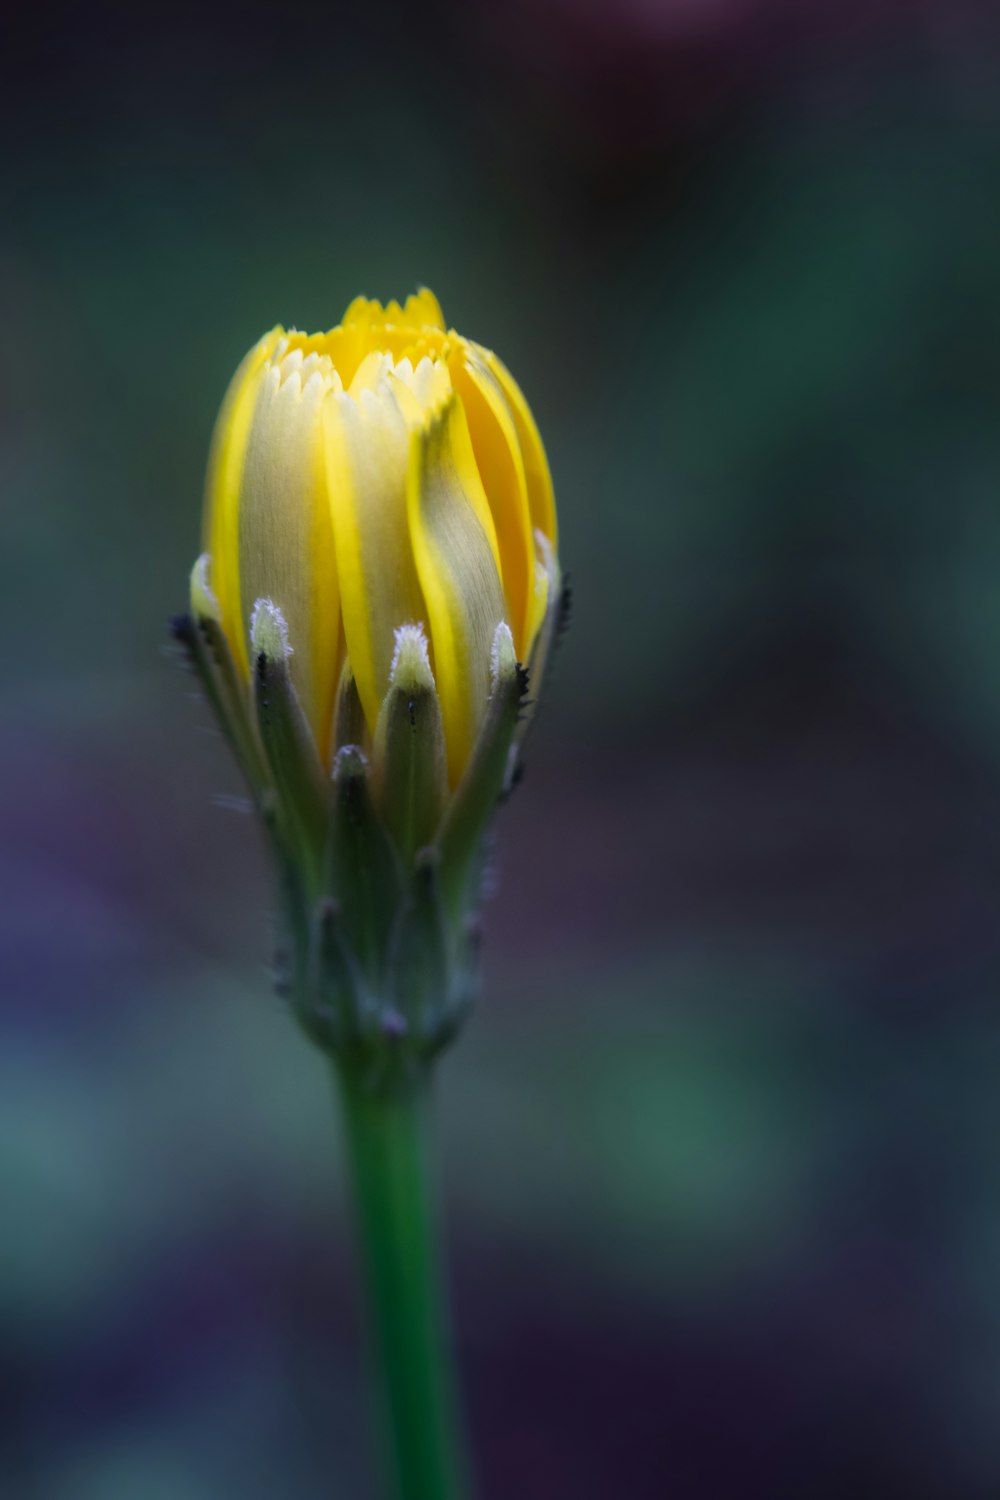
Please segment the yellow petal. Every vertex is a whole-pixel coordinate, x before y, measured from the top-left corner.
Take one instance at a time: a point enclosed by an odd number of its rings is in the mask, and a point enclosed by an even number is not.
[[[446,327],[443,314],[437,298],[429,288],[422,287],[408,298],[403,311],[405,321],[414,328],[427,328],[432,327],[444,332]]]
[[[387,689],[396,627],[424,621],[424,604],[408,537],[406,511],[406,483],[410,428],[387,377],[385,365],[377,354],[362,363],[355,376],[357,394],[333,394],[325,408],[326,461],[346,649],[369,730],[374,731],[381,702]]]
[[[345,328],[358,324],[366,324],[372,321],[374,308],[380,309],[379,303],[362,295],[358,295],[351,302],[345,310],[340,322],[340,326]]]
[[[413,330],[435,328],[443,332],[446,326],[438,300],[429,288],[420,288],[418,292],[410,295],[402,306],[394,299],[384,306],[377,300],[360,296],[355,298],[345,311],[340,324],[345,327],[353,325],[376,325],[384,327],[403,327]]]
[[[449,365],[456,390],[464,407],[477,464],[496,527],[503,584],[518,657],[525,660],[531,626],[532,595],[534,591],[535,552],[526,478],[520,442],[512,412],[495,376],[468,345],[457,345]]]
[[[536,554],[536,585],[533,608],[531,642],[526,660],[536,684],[540,684],[545,661],[555,642],[561,612],[565,605],[563,598],[563,579],[555,548],[539,529],[535,534]]]
[[[355,298],[346,310],[341,325],[318,337],[338,368],[346,387],[350,386],[360,365],[373,353],[388,354],[397,360],[414,351],[418,360],[424,354],[436,354],[446,341],[443,316],[435,295],[425,288],[408,298],[402,306],[393,300],[384,307],[378,301],[362,297]]]
[[[345,387],[349,384],[358,365],[372,346],[370,327],[366,324],[354,322],[347,326],[338,326],[324,333],[307,335],[292,329],[288,332],[285,342],[288,352],[300,350],[305,358],[312,352],[329,357],[341,378]]]
[[[467,341],[497,380],[509,405],[517,430],[523,456],[533,529],[540,529],[554,546],[557,542],[557,525],[552,480],[541,437],[525,397],[513,377],[498,357],[491,351]]]
[[[411,540],[426,607],[445,732],[450,780],[454,786],[465,767],[484,714],[490,687],[490,653],[497,625],[505,619],[505,608],[489,509],[476,464],[462,406],[453,395],[423,427],[414,431],[407,482],[407,500]]]
[[[519,660],[528,662],[547,614],[550,598],[554,598],[558,584],[558,573],[553,550],[541,530],[535,533],[535,557],[527,639],[523,654],[519,654]]]
[[[212,557],[212,580],[223,628],[239,669],[248,674],[248,660],[243,628],[239,581],[238,515],[240,486],[251,422],[264,366],[285,331],[280,326],[271,330],[248,352],[232,378],[213,432],[206,479],[203,533],[203,548]]]
[[[290,672],[323,758],[327,755],[339,661],[339,596],[323,443],[322,411],[327,395],[340,384],[328,360],[313,353],[304,360],[298,350],[275,363],[269,363],[262,376],[247,447],[239,509],[239,584],[245,614],[261,597],[272,601],[286,621],[291,649]]]

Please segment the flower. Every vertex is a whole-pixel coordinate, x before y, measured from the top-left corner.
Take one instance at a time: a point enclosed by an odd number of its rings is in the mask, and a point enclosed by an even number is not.
[[[494,808],[513,782],[526,719],[528,679],[535,699],[563,608],[552,484],[539,432],[517,383],[493,352],[446,328],[434,294],[422,289],[402,306],[357,299],[329,333],[308,336],[276,327],[251,349],[234,375],[217,421],[208,464],[203,551],[191,574],[191,612],[174,625],[241,767],[268,832],[282,897],[279,976],[307,1033],[331,1054],[377,1073],[430,1058],[454,1033],[475,987],[475,913],[485,864],[485,836]]]
[[[529,662],[555,591],[556,520],[549,468],[535,422],[518,386],[494,353],[446,328],[435,296],[424,289],[401,306],[356,299],[329,333],[309,336],[275,327],[254,346],[235,373],[217,422],[207,476],[202,563],[197,587],[214,593],[221,625],[240,674],[249,681],[253,609],[260,598],[272,601],[287,626],[292,678],[324,764],[331,760],[334,699],[346,660],[355,681],[368,737],[373,738],[390,680],[399,629],[420,626],[440,699],[450,785],[455,786],[472,751],[489,696],[490,656],[498,624],[509,625],[518,661]]]

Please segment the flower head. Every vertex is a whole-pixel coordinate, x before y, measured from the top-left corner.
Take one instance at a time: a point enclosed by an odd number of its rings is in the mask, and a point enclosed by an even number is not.
[[[216,424],[208,466],[202,551],[191,576],[191,613],[178,628],[265,818],[280,871],[296,1008],[311,1035],[333,1051],[357,1048],[370,1058],[405,1037],[418,1057],[434,1050],[453,1029],[468,994],[473,950],[467,923],[478,899],[485,827],[512,775],[523,726],[527,673],[536,693],[560,609],[553,489],[542,443],[521,389],[494,353],[446,328],[436,298],[425,289],[399,305],[356,299],[335,329],[314,336],[275,327],[250,350],[233,378]]]
[[[274,328],[245,357],[230,386],[215,431],[207,477],[202,578],[217,599],[221,625],[239,670],[249,679],[252,610],[261,597],[273,601],[287,623],[294,683],[323,760],[330,760],[335,695],[345,661],[350,663],[369,736],[373,735],[389,683],[398,630],[411,624],[424,630],[440,698],[450,783],[455,785],[472,751],[489,696],[489,658],[497,625],[509,624],[519,660],[527,662],[542,629],[554,589],[555,510],[549,469],[537,429],[520,389],[495,354],[446,328],[437,301],[426,289],[400,304],[355,300],[338,326],[317,336]]]

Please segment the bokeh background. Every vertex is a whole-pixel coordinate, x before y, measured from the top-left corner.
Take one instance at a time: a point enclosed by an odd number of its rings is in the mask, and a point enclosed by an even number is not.
[[[551,454],[577,611],[501,837],[501,884],[488,910],[485,999],[440,1076],[439,1119],[460,1352],[483,1500],[776,1500],[785,1497],[975,1500],[1000,1493],[1000,16],[967,0],[485,0],[463,6],[105,4],[14,8],[3,90],[3,685],[0,742],[0,1488],[4,1500],[369,1500],[376,1495],[352,1242],[327,1078],[268,990],[270,890],[257,830],[223,800],[240,788],[222,746],[160,645],[197,548],[203,462],[218,400],[243,349],[273,321],[326,328],[358,290],[386,298],[429,283],[456,325],[502,352],[531,398]]]

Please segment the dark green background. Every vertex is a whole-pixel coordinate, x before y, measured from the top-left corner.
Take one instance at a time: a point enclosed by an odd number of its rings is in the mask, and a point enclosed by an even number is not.
[[[501,822],[500,888],[488,911],[485,1002],[441,1072],[440,1125],[462,1361],[484,1500],[979,1499],[1000,1494],[1000,501],[1000,33],[995,8],[956,0],[815,6],[770,0],[525,0],[460,7],[100,5],[20,16],[0,102],[4,128],[3,710],[0,731],[0,1493],[4,1500],[364,1500],[374,1495],[351,1240],[327,1078],[268,990],[270,889],[255,828],[215,799],[239,788],[221,745],[159,647],[199,545],[200,485],[215,409],[242,351],[274,321],[327,328],[357,291],[388,298],[428,283],[457,327],[498,350],[523,383],[547,441],[578,608],[529,752],[527,781]]]

